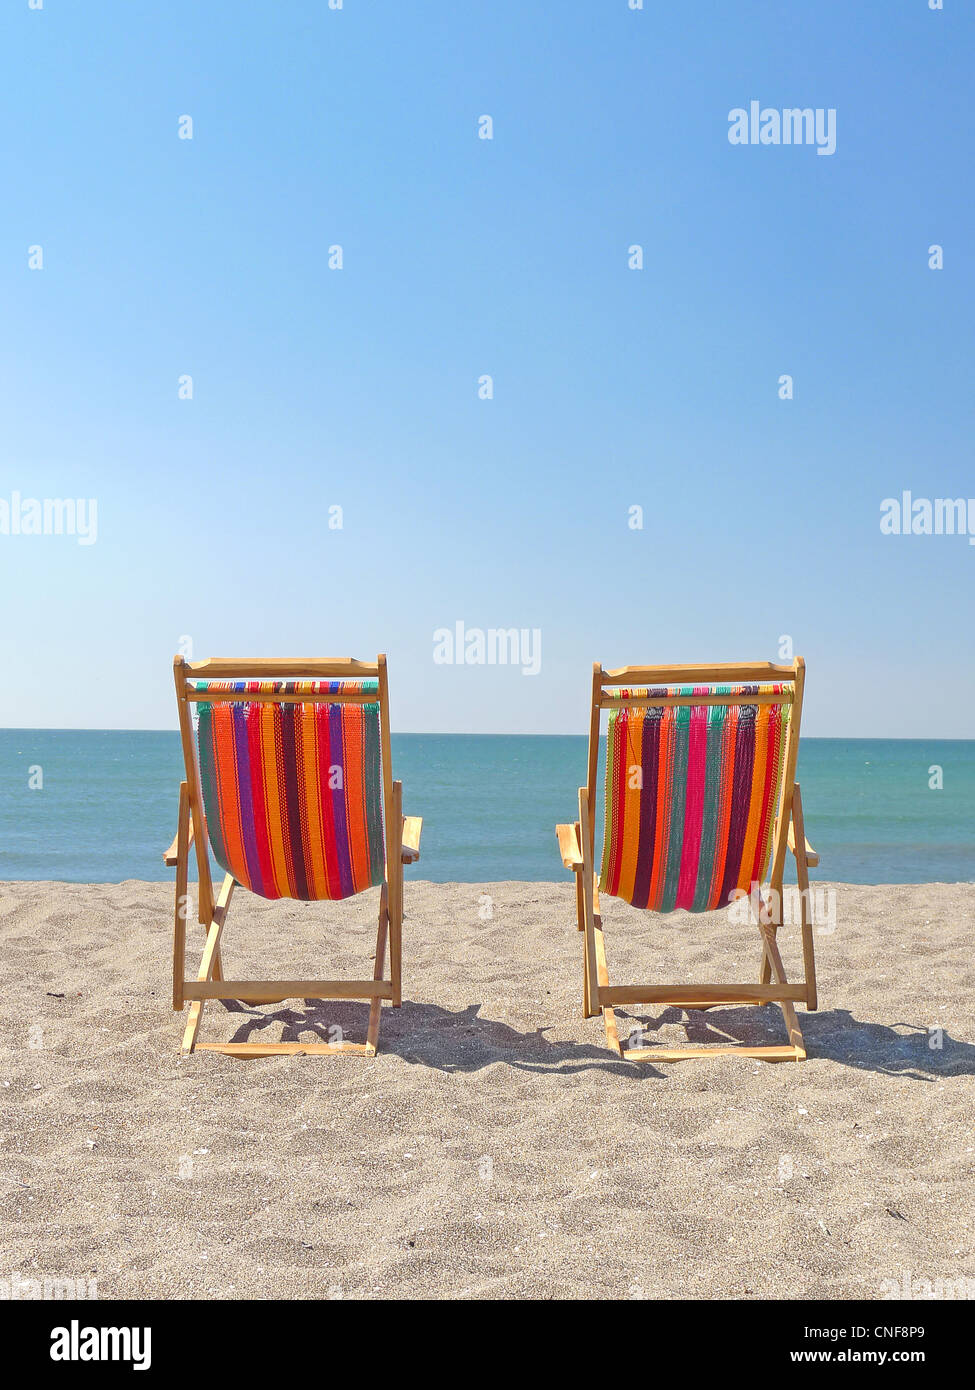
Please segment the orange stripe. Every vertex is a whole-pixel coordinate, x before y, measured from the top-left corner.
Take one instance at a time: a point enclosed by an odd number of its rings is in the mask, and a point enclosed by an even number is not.
[[[714,908],[726,905],[717,901],[723,880],[731,817],[738,711],[738,706],[729,706],[722,733],[720,785],[720,800],[717,823],[714,868],[709,895],[709,907]]]
[[[300,773],[300,801],[305,844],[305,867],[309,882],[309,892],[315,900],[327,899],[328,893],[322,836],[317,758],[317,729],[314,706],[302,705],[299,724],[302,758]]]
[[[259,705],[260,715],[261,742],[269,841],[275,884],[279,896],[286,897],[293,896],[293,890],[288,877],[282,817],[283,810],[279,788],[276,732],[279,732],[280,707],[270,704]]]
[[[745,839],[738,871],[737,888],[746,892],[751,891],[751,878],[757,840],[761,829],[768,737],[769,717],[772,706],[760,705],[757,709],[754,734],[755,744],[750,798]]]
[[[369,881],[368,850],[363,768],[364,756],[361,707],[345,706],[342,711],[343,750],[345,811],[354,892],[359,892]]]
[[[647,906],[654,911],[661,900],[666,870],[671,798],[671,778],[675,727],[672,708],[664,708],[661,723],[659,741],[659,769],[658,773],[654,855],[654,863]]]
[[[215,707],[212,712],[216,774],[219,789],[220,819],[229,867],[236,878],[247,886],[246,864],[241,827],[241,814],[237,773],[235,740],[233,734],[231,706]]]
[[[623,823],[618,832],[622,835],[622,847],[620,879],[616,895],[631,903],[638,865],[640,814],[642,791],[639,787],[635,789],[630,786],[633,767],[642,768],[642,743],[644,722],[642,718],[626,720],[627,734],[624,765],[621,769],[623,793]]]
[[[341,898],[341,880],[338,862],[337,839],[332,781],[332,747],[330,714],[331,706],[321,705],[316,708],[317,755],[318,759],[318,782],[320,793],[323,859],[326,882],[325,900],[335,900]]]

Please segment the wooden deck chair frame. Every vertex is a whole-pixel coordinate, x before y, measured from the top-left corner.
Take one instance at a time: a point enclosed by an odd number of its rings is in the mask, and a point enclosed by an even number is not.
[[[243,1059],[282,1054],[376,1055],[383,1000],[401,1007],[403,865],[418,860],[422,820],[402,815],[402,783],[392,777],[386,655],[380,654],[372,664],[349,658],[308,660],[286,659],[245,660],[215,659],[189,662],[178,656],[173,661],[186,780],[180,783],[177,834],[164,856],[165,864],[177,868],[173,963],[173,1009],[179,1011],[190,1004],[181,1050],[184,1057],[201,1048]],[[385,852],[385,871],[381,894],[373,978],[368,980],[226,980],[223,969],[222,936],[236,881],[228,872],[215,898],[210,868],[209,847],[191,711],[192,702],[234,702],[243,699],[254,702],[307,703],[379,703]],[[196,1041],[207,1000],[234,1000],[253,1003],[276,1003],[291,998],[370,1001],[366,1043],[224,1043]],[[229,681],[245,679],[378,680],[378,695],[357,692],[290,695],[242,694],[231,691],[198,692],[194,683],[198,678]],[[195,843],[198,876],[198,917],[207,935],[196,980],[185,980],[186,920],[190,910],[187,885],[190,846]],[[387,944],[389,952],[389,979],[384,978]]]
[[[583,1014],[586,1018],[602,1013],[608,1047],[627,1060],[662,1062],[731,1054],[771,1061],[802,1060],[807,1056],[794,1004],[801,1001],[810,1012],[818,1008],[812,925],[809,911],[808,870],[820,862],[805,837],[800,786],[795,782],[805,670],[804,660],[797,657],[791,666],[762,663],[625,667],[605,671],[598,662],[593,666],[587,785],[579,789],[579,821],[555,827],[564,866],[575,873],[578,928],[584,933]],[[760,896],[759,929],[761,949],[758,983],[744,984],[611,985],[609,978],[599,901],[598,874],[594,868],[596,787],[600,747],[600,717],[603,709],[636,706],[708,705],[775,701],[792,704],[772,845],[769,881],[771,903]],[[698,1010],[775,1002],[781,1006],[789,1039],[788,1046],[623,1047],[619,1040],[614,1005],[659,1004]],[[796,859],[804,969],[803,983],[789,983],[778,948],[776,916],[781,916],[782,891],[787,847]],[[744,698],[718,695],[622,698],[615,689],[688,684],[753,683],[787,683],[784,694]]]

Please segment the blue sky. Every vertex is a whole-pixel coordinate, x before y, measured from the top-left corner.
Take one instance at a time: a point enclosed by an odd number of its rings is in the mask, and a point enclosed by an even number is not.
[[[0,498],[97,498],[97,543],[66,536],[0,535],[2,726],[174,727],[170,658],[185,635],[198,655],[389,655],[394,729],[583,732],[590,664],[775,658],[784,634],[808,660],[808,734],[975,737],[973,618],[974,548],[961,536],[881,536],[880,501],[909,488],[917,498],[975,496],[972,444],[973,203],[970,104],[975,21],[959,0],[931,13],[925,0],[662,4],[631,12],[626,0],[346,1],[85,5],[21,2],[2,11],[0,292],[3,308]],[[754,99],[771,108],[836,108],[837,149],[730,145],[728,112]],[[435,629],[538,628],[542,670],[434,664]],[[944,270],[928,269],[928,245],[944,245]],[[780,375],[794,377],[794,400],[779,399]],[[644,270],[627,267],[632,244],[643,246]],[[481,375],[494,378],[494,399],[478,399]],[[629,529],[630,506],[644,507],[644,529]],[[30,246],[43,247],[43,270],[28,269]],[[177,138],[182,115],[193,117],[193,140]],[[177,398],[182,375],[193,377],[193,400]],[[328,269],[331,245],[342,245],[343,269]],[[477,138],[486,113],[495,138]]]

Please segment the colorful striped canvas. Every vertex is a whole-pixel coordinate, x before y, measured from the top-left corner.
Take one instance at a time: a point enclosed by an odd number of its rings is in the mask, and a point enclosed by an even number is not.
[[[239,690],[241,702],[198,703],[198,748],[203,801],[213,853],[221,866],[245,887],[268,899],[340,900],[384,881],[381,746],[377,680],[365,681],[274,681],[196,682],[196,690]],[[288,703],[247,701],[247,694],[371,693],[377,691],[377,703]]]
[[[688,686],[619,691],[623,696],[718,694],[741,696],[742,704],[704,706],[620,707],[610,713],[607,742],[606,811],[600,890],[642,908],[666,913],[678,908],[704,912],[726,905],[737,888],[749,892],[767,872],[790,709],[790,704],[747,704],[748,695],[783,692],[782,684]]]

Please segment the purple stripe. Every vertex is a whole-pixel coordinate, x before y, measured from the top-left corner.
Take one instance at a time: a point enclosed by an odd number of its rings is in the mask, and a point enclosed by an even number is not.
[[[728,900],[728,895],[737,885],[741,864],[742,852],[747,828],[755,750],[755,706],[743,705],[739,710],[736,732],[735,758],[732,785],[732,804],[723,880],[717,905],[724,906]]]
[[[281,724],[282,760],[284,771],[284,796],[288,827],[288,838],[290,847],[296,899],[308,901],[309,895],[300,812],[297,731],[297,705],[288,703],[279,706],[276,712]],[[292,689],[287,692],[293,694],[293,683],[288,682]]]
[[[329,791],[333,813],[338,867],[341,885],[341,895],[344,899],[353,893],[353,877],[346,811],[346,793],[345,788],[346,770],[344,760],[342,705],[328,705],[330,767],[337,766],[342,769],[342,786]]]
[[[264,888],[256,839],[249,746],[246,718],[248,706],[233,704],[231,708],[234,738],[238,797],[242,838],[244,850],[250,889],[264,897]]]
[[[634,907],[646,908],[649,898],[654,859],[659,760],[659,741],[663,709],[650,707],[646,711],[643,724],[642,753],[642,788],[640,800],[638,856],[632,901]],[[639,717],[636,710],[627,713]]]

